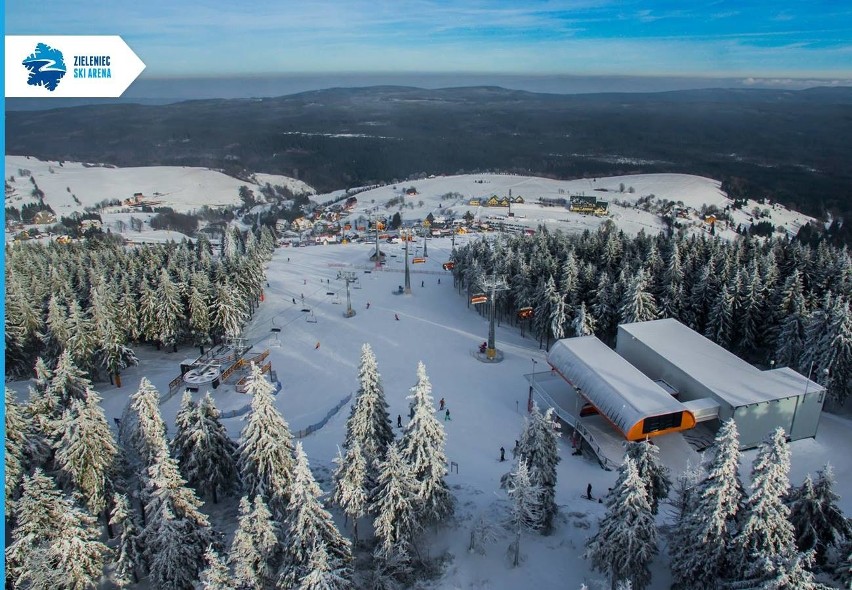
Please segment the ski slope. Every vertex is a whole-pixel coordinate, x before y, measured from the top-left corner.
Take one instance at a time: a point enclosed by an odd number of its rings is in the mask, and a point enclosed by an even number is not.
[[[617,473],[602,470],[596,461],[572,455],[567,435],[561,443],[556,498],[560,511],[553,536],[525,535],[522,541],[523,566],[513,570],[505,553],[513,535],[498,526],[498,537],[485,556],[467,553],[470,527],[481,515],[499,525],[509,509],[505,491],[499,488],[500,477],[511,469],[511,462],[499,463],[499,447],[504,446],[508,460],[523,426],[528,387],[524,375],[530,373],[535,358],[538,371],[547,370],[544,353],[535,340],[506,325],[496,328],[497,345],[506,357],[501,364],[482,364],[472,354],[487,336],[488,325],[454,289],[451,276],[440,269],[450,252],[450,238],[431,239],[428,262],[411,266],[412,296],[392,294],[404,281],[401,245],[381,244],[388,261],[386,269],[377,272],[367,260],[372,248],[368,243],[278,249],[270,265],[263,303],[243,333],[258,351],[269,348],[273,366],[283,386],[276,402],[294,432],[320,421],[339,400],[356,389],[360,346],[367,341],[374,348],[394,426],[398,413],[407,422],[409,388],[414,385],[417,361],[425,362],[436,402],[444,397],[453,417],[446,425],[448,459],[459,467],[446,477],[458,504],[454,519],[436,533],[428,530],[423,548],[433,557],[447,555],[444,574],[425,588],[579,588],[584,581],[593,589],[601,579],[581,557],[586,539],[594,532],[605,506],[580,497],[591,482],[596,499],[614,484]],[[852,422],[845,418],[824,414],[817,438],[792,443],[792,482],[796,485],[829,461],[834,465],[841,505],[847,515],[852,512],[852,458],[846,449]],[[164,393],[183,359],[196,356],[197,350],[187,347],[175,353],[140,348],[141,366],[124,371],[122,390],[99,382],[108,416],[117,417],[145,374]],[[346,405],[321,429],[301,440],[324,490],[329,491],[331,462],[344,438],[350,406]],[[660,439],[661,454],[676,475],[696,453],[681,441]],[[212,392],[221,410],[235,409],[249,402],[247,396],[234,392],[231,383]],[[664,541],[653,567],[652,588],[668,588],[671,582]],[[335,278],[341,269],[357,273],[359,288],[350,290],[355,317],[345,319],[346,293],[344,283]],[[230,533],[235,525],[235,510],[206,504],[215,515],[214,521]],[[180,398],[178,394],[162,405],[163,415],[172,429]],[[744,453],[741,472],[746,483],[755,450]],[[243,425],[241,417],[225,420],[230,433],[236,437]],[[280,328],[280,347],[274,346],[273,328]],[[310,323],[302,309],[311,309],[317,323]],[[666,507],[660,513],[661,524],[668,516]],[[456,245],[474,237],[460,236]]]

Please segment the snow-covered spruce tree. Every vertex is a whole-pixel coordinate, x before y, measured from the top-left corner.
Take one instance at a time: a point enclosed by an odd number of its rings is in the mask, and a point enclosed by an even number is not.
[[[348,590],[353,588],[350,569],[346,566],[339,563],[330,558],[324,546],[318,544],[311,554],[307,569],[308,573],[302,580],[297,590]]]
[[[247,386],[247,394],[252,396],[252,411],[241,433],[237,464],[242,480],[245,494],[251,497],[259,494],[264,500],[277,521],[283,521],[286,516],[286,507],[289,501],[293,477],[294,464],[292,435],[286,421],[274,406],[274,388],[261,372],[259,367],[253,364]]]
[[[12,533],[13,544],[6,550],[7,568],[7,580],[13,580],[17,587],[72,589],[94,588],[102,576],[104,559],[109,553],[109,549],[99,541],[95,519],[62,495],[56,488],[52,480],[37,468],[32,477],[24,477],[23,494],[17,505],[16,519],[19,525]]]
[[[440,522],[453,513],[453,499],[445,482],[447,459],[444,451],[446,435],[441,422],[436,419],[434,403],[431,393],[432,388],[423,363],[419,361],[417,371],[417,383],[411,390],[412,394],[406,398],[414,401],[414,416],[407,426],[400,444],[403,457],[410,467],[419,484],[419,517],[422,525]]]
[[[560,460],[557,444],[559,433],[553,410],[549,408],[543,416],[535,403],[532,412],[526,421],[526,425],[519,441],[517,461],[527,464],[530,480],[539,491],[540,519],[535,527],[547,535],[552,531],[553,520],[558,510],[555,500],[555,492],[557,475],[556,466]]]
[[[70,406],[73,400],[85,400],[87,390],[91,387],[91,383],[82,370],[77,367],[72,357],[72,354],[67,348],[60,356],[52,375],[48,389],[59,402],[60,407],[59,413]]]
[[[138,391],[130,397],[130,411],[135,414],[136,422],[132,430],[128,435],[130,443],[138,454],[145,467],[151,465],[160,453],[169,449],[166,437],[166,427],[159,410],[159,393],[147,378],[142,377]]]
[[[535,530],[542,519],[541,488],[531,481],[528,468],[526,462],[520,460],[516,469],[512,474],[508,486],[507,491],[511,501],[511,508],[508,522],[515,536],[514,542],[509,546],[513,556],[513,567],[517,567],[520,562],[520,545],[521,535],[524,530]]]
[[[852,525],[844,516],[837,504],[840,498],[834,491],[833,469],[828,464],[824,469],[818,472],[816,484],[808,474],[800,488],[795,491],[790,508],[790,520],[794,527],[796,544],[800,552],[814,551],[814,560],[820,568],[826,564],[826,554],[829,547],[839,544],[844,538],[852,538]]]
[[[158,308],[157,321],[158,329],[158,340],[166,347],[171,346],[177,352],[177,342],[182,338],[182,326],[184,318],[184,309],[178,285],[173,281],[166,268],[161,268],[157,292]]]
[[[359,444],[356,439],[352,443],[344,456],[339,450],[334,462],[338,465],[334,475],[335,488],[333,494],[333,501],[344,511],[346,518],[352,520],[354,542],[358,544],[358,520],[366,515],[369,499],[367,485],[367,465]]]
[[[237,445],[230,437],[226,429],[220,420],[220,413],[208,391],[190,417],[191,421],[182,453],[182,471],[189,485],[193,486],[202,496],[211,494],[214,504],[218,503],[218,493],[232,493],[239,485],[239,472],[236,465]]]
[[[629,323],[647,321],[658,318],[658,310],[656,302],[653,295],[648,289],[648,280],[644,270],[640,269],[630,282],[621,302],[619,307],[620,323]]]
[[[272,521],[271,514],[260,496],[256,496],[252,505],[247,496],[242,496],[239,506],[239,521],[230,550],[228,560],[234,569],[235,587],[256,590],[262,590],[271,586],[274,576],[274,568],[279,553],[277,525]]]
[[[721,427],[715,438],[713,458],[707,468],[707,475],[692,491],[685,513],[674,531],[670,547],[671,568],[677,588],[704,590],[711,590],[718,587],[719,581],[727,571],[728,550],[736,533],[736,520],[739,514],[743,497],[743,488],[738,475],[740,454],[736,423],[730,418]]]
[[[69,333],[69,338],[66,344],[66,348],[70,353],[74,363],[88,374],[94,374],[95,362],[93,355],[96,349],[97,343],[95,324],[87,312],[82,309],[76,298],[72,298],[69,305],[68,329]]]
[[[141,532],[136,515],[132,510],[126,495],[116,493],[113,497],[113,507],[109,523],[117,532],[118,541],[115,551],[115,580],[119,587],[123,588],[139,581],[138,575],[144,564],[143,551],[139,537]]]
[[[141,539],[150,565],[151,578],[158,588],[188,588],[197,578],[206,548],[215,540],[207,517],[199,511],[201,504],[191,489],[185,486],[185,481],[181,478],[177,464],[168,454],[168,449],[164,446],[148,470],[146,486],[146,525]]]
[[[843,588],[847,589],[852,588],[852,540],[849,540],[839,549],[841,558],[834,571],[835,577],[842,585]]]
[[[576,337],[592,335],[595,333],[596,325],[595,319],[586,307],[586,303],[582,300],[574,315],[574,319],[571,324],[571,335]]]
[[[236,587],[236,583],[231,575],[227,566],[223,560],[214,549],[211,545],[205,553],[204,559],[207,565],[200,575],[200,590],[232,590]]]
[[[362,348],[358,377],[359,385],[347,424],[347,431],[344,447],[348,449],[355,440],[359,442],[367,467],[367,487],[372,490],[377,478],[377,463],[384,460],[388,447],[394,441],[394,434],[375,356],[370,345],[365,343]]]
[[[657,514],[660,501],[668,497],[672,484],[668,468],[660,462],[658,447],[650,442],[640,441],[636,442],[628,442],[626,454],[633,459],[640,478],[645,484],[652,513]]]
[[[175,416],[175,433],[170,443],[171,454],[180,465],[182,473],[186,478],[186,473],[184,469],[184,464],[189,453],[188,450],[190,433],[197,420],[197,405],[192,399],[192,393],[186,388],[181,397],[181,402],[178,411]]]
[[[407,556],[411,554],[414,538],[419,531],[417,512],[419,485],[396,444],[392,444],[388,449],[386,459],[380,462],[377,485],[371,501],[370,513],[375,514],[374,527],[376,537],[378,541],[374,554],[381,561],[390,562],[401,556]]]
[[[62,421],[61,438],[54,444],[56,465],[59,469],[59,480],[79,491],[89,511],[95,515],[102,513],[107,505],[107,492],[118,453],[118,449],[102,409],[99,404],[101,398],[93,389],[87,389],[85,401],[76,400],[65,413]],[[104,512],[104,522],[108,520]]]
[[[748,581],[754,584],[760,584],[773,577],[772,566],[780,561],[790,559],[797,553],[793,526],[789,521],[790,510],[783,502],[789,487],[790,454],[783,429],[778,428],[759,447],[752,469],[752,482],[741,525],[733,544],[733,558],[730,578],[735,582]]]
[[[195,539],[195,523],[186,518],[178,518],[174,515],[170,506],[164,506],[156,522],[157,526],[150,540],[153,544],[150,553],[150,581],[159,590],[190,590],[197,579],[203,564],[204,548],[199,552]]]
[[[320,500],[322,493],[313,476],[301,443],[297,443],[295,452],[296,460],[292,490],[285,527],[284,555],[282,561],[278,582],[278,586],[288,588],[297,586],[309,572],[308,566],[312,553],[318,546],[325,550],[335,569],[348,568],[352,560],[350,542],[339,533],[330,514],[323,506]]]
[[[67,315],[67,309],[64,304],[62,296],[52,293],[48,301],[48,307],[45,330],[42,336],[42,341],[44,348],[44,356],[52,362],[56,361],[64,348],[70,336]]]
[[[826,387],[830,396],[840,404],[844,403],[849,396],[852,389],[849,384],[852,379],[852,312],[849,301],[844,301],[838,298],[836,305],[832,308],[830,332],[831,338],[828,345],[830,355],[825,366],[821,367],[823,372],[828,371],[827,376],[823,383]]]
[[[246,312],[240,299],[237,288],[227,282],[216,284],[211,311],[211,325],[214,333],[234,338],[240,335],[246,316]]]
[[[707,326],[704,335],[723,347],[726,348],[730,347],[733,335],[734,300],[726,284],[722,284],[721,288],[717,297],[707,318]]]
[[[616,588],[619,582],[630,581],[636,590],[642,590],[647,587],[651,580],[650,564],[658,551],[656,527],[649,503],[646,489],[631,458],[626,456],[620,469],[621,474],[614,488],[607,496],[607,511],[600,523],[598,532],[588,541],[586,557],[591,560],[593,568],[610,576],[612,589]]]
[[[195,272],[192,276],[189,294],[189,327],[192,334],[193,344],[199,347],[201,354],[204,354],[204,347],[211,343],[210,337],[211,325],[209,294],[211,289],[208,277],[200,272]]]
[[[22,408],[15,400],[12,390],[6,388],[5,393],[5,406],[6,410],[5,419],[5,486],[7,513],[11,516],[13,512],[13,500],[17,497],[23,476],[29,470],[43,465],[50,453],[50,449],[43,437],[33,423],[33,419],[26,408]]]

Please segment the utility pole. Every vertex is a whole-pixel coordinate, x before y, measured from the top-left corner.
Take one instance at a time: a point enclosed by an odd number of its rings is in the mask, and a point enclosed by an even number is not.
[[[346,282],[347,308],[343,315],[348,318],[353,317],[356,313],[352,308],[351,304],[350,289],[350,284],[358,280],[357,275],[351,271],[339,271],[337,277],[338,280],[343,280]]]

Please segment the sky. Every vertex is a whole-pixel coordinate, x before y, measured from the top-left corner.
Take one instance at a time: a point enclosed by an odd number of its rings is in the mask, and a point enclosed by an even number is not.
[[[10,0],[6,3],[6,34],[121,34],[148,67],[142,79],[216,78],[242,76],[318,75],[338,73],[395,74],[442,73],[492,75],[665,78],[724,78],[755,86],[852,85],[852,5],[847,1],[785,2],[723,1],[685,2],[681,1],[535,0],[526,2],[438,0],[248,0],[242,3],[218,0],[77,0],[42,0],[34,11],[30,2]]]

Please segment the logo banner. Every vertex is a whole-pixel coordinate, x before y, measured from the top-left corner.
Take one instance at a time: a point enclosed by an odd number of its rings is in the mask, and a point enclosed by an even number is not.
[[[118,98],[146,67],[120,36],[46,36],[5,36],[5,96],[11,98],[48,98],[52,97],[71,98]]]

